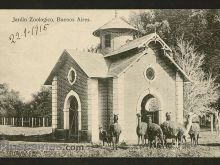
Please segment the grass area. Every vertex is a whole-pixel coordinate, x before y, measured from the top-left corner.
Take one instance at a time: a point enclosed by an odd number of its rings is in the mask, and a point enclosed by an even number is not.
[[[141,147],[134,144],[120,144],[118,151],[113,151],[110,146],[104,146],[104,148],[101,144],[77,143],[63,143],[51,142],[47,143],[43,142],[36,142],[14,141],[4,141],[6,140],[1,141],[1,148],[0,157],[220,157],[220,137],[215,134],[212,135],[209,130],[203,130],[199,139],[199,145],[190,147],[190,139],[187,139],[187,144],[183,146],[182,150],[170,147],[168,148],[149,149],[148,147]],[[9,147],[16,145],[18,147],[15,149],[8,149],[3,145],[7,143]],[[42,145],[46,145],[48,147],[42,149]],[[33,147],[35,144],[35,148]]]
[[[0,134],[9,135],[25,135],[23,136],[39,135],[50,134],[52,132],[52,128],[50,127],[34,127],[36,128],[28,127],[16,127],[5,125],[0,125]]]
[[[79,150],[73,149],[71,151],[70,147],[75,148],[80,145],[78,144],[54,144],[62,148],[61,150],[56,149],[46,150],[24,150],[26,149],[20,150],[4,150],[0,152],[0,156],[3,157],[220,157],[220,147],[218,146],[204,146],[200,145],[195,147],[192,147],[188,145],[183,147],[180,151],[180,149],[171,148],[163,149],[157,148],[159,149],[150,149],[146,147],[139,148],[141,147],[133,145],[132,145],[120,147],[117,151],[113,151],[110,147],[104,147],[97,145],[93,145],[85,144],[83,145],[83,149]],[[34,145],[32,144],[34,143],[25,143],[25,145],[29,147]],[[69,146],[68,150],[66,146]],[[22,143],[17,142],[21,145]]]

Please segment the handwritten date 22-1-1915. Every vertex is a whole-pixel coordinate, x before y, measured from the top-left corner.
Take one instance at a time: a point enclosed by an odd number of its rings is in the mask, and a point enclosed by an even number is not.
[[[24,38],[25,38],[31,35],[33,36],[37,36],[40,33],[47,30],[47,26],[48,28],[49,24],[44,24],[42,25],[35,25],[30,28],[32,29],[29,29],[25,27],[24,31],[20,33],[19,32],[13,33],[15,34],[10,34],[9,39],[11,43],[16,43],[16,41],[21,39]]]

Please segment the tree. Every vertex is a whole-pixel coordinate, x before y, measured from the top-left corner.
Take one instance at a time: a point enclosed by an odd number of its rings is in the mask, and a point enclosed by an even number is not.
[[[141,10],[138,12],[132,12],[129,19],[130,23],[145,35],[156,31],[163,40],[171,47],[176,46],[176,38],[180,36],[184,33],[185,40],[191,41],[195,46],[196,50],[199,52],[204,52],[206,56],[204,58],[204,62],[202,66],[203,70],[208,74],[211,69],[214,76],[217,76],[215,81],[220,83],[220,78],[219,74],[220,70],[220,29],[220,10],[214,9],[166,9],[164,10]]]
[[[199,107],[203,109],[198,109],[199,112],[206,112],[210,111],[219,110],[220,104],[220,99],[214,103],[213,101],[216,100],[216,93],[220,91],[216,83],[220,83],[220,57],[219,59],[220,53],[220,10],[214,9],[178,9],[156,10],[141,10],[138,12],[132,12],[129,19],[130,23],[145,35],[156,31],[163,40],[172,48],[178,48],[179,55],[180,55],[178,59],[176,59],[190,77],[194,81],[192,85],[187,88],[187,84],[185,88],[187,94],[189,95],[185,97],[191,97],[197,100],[201,100],[200,97],[204,99],[204,104],[200,101],[197,108],[195,103],[190,103],[194,101],[189,99],[187,105],[183,108],[185,108],[189,111],[197,109]],[[184,40],[191,42],[189,42],[179,40],[176,44],[176,38],[180,38],[184,32]],[[207,92],[205,100],[204,93]],[[195,88],[194,92],[191,90]],[[190,62],[194,62],[191,65]]]
[[[216,110],[213,106],[218,100],[219,98],[219,84],[215,83],[215,79],[210,70],[209,74],[205,74],[205,73],[202,68],[204,61],[205,54],[197,52],[194,46],[191,42],[187,41],[184,41],[182,36],[182,38],[177,39],[177,45],[175,51],[175,59],[182,68],[190,78],[192,82],[190,83],[184,84],[184,108],[185,114],[188,114],[189,112],[193,112],[201,116],[205,114],[210,114],[212,118]]]
[[[2,84],[0,84],[0,115],[3,116],[7,116],[7,117],[11,116],[16,116],[16,115],[23,107],[23,102],[20,96],[19,92],[12,89],[10,91],[8,84],[4,83]]]
[[[29,102],[25,104],[25,106],[24,110],[22,114],[22,116],[30,117],[34,117],[45,116],[43,117],[50,116],[52,113],[52,108],[51,103],[52,105],[52,100],[51,93],[52,95],[51,87],[46,87],[42,86],[39,92],[36,93],[32,95],[33,99]]]

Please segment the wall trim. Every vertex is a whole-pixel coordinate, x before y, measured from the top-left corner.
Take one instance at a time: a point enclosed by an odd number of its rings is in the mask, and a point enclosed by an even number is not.
[[[64,114],[64,129],[69,129],[69,103],[70,105],[69,100],[69,98],[72,96],[74,96],[76,99],[78,103],[78,111],[77,109],[78,113],[78,130],[81,130],[81,102],[79,96],[75,91],[71,90],[67,95],[64,102],[64,106],[63,110]]]

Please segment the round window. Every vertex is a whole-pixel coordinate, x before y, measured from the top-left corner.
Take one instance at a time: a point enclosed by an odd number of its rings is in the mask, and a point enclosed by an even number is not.
[[[145,75],[147,78],[147,79],[152,80],[155,78],[155,70],[154,72],[153,67],[152,69],[151,67],[147,69]]]
[[[75,83],[74,82],[76,81],[76,73],[74,69],[72,68],[71,68],[68,74],[68,80],[71,85]]]

